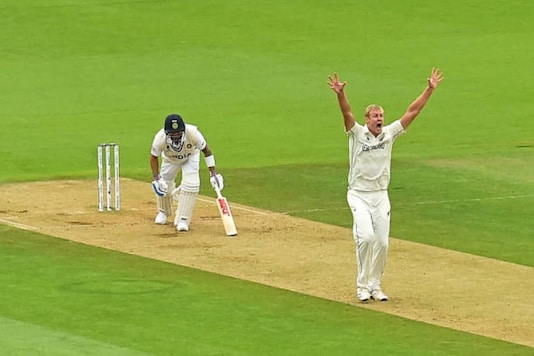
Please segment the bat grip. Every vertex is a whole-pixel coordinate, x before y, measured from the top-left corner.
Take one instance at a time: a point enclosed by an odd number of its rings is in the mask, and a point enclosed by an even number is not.
[[[218,198],[222,198],[222,195],[220,190],[217,186],[213,186],[213,190],[214,189],[216,193]]]

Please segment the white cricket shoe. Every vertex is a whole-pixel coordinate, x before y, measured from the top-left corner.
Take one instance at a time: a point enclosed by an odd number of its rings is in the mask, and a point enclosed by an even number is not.
[[[189,231],[189,227],[187,223],[182,221],[180,221],[176,226],[177,231],[182,232],[180,231],[185,231],[185,232]]]
[[[165,213],[161,211],[156,215],[155,220],[155,224],[158,224],[163,225],[167,223],[167,217]]]
[[[384,294],[382,290],[380,289],[376,289],[371,292],[371,298],[377,301],[386,301],[388,300],[388,296]]]
[[[357,298],[361,301],[363,302],[367,301],[371,298],[371,294],[369,292],[367,288],[357,288]]]

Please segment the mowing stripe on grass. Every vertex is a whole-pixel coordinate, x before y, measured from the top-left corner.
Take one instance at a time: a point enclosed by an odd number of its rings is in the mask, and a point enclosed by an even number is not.
[[[25,322],[18,321],[0,316],[0,348],[3,354],[38,354],[42,356],[52,355],[54,356],[80,354],[81,350],[84,355],[149,355],[132,349],[122,347],[67,333]]]

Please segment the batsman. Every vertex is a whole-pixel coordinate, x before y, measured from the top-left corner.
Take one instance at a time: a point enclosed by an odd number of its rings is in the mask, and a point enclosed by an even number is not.
[[[185,123],[180,114],[170,114],[165,118],[164,127],[155,134],[150,152],[150,165],[153,175],[152,187],[156,195],[158,213],[155,218],[155,224],[167,224],[168,219],[172,214],[173,194],[176,190],[176,178],[181,169],[181,181],[176,211],[174,220],[174,224],[178,232],[185,232],[189,231],[194,208],[200,189],[200,178],[199,171],[201,150],[210,174],[210,182],[212,186],[222,190],[224,186],[222,176],[217,173],[214,156],[202,134],[195,125]]]

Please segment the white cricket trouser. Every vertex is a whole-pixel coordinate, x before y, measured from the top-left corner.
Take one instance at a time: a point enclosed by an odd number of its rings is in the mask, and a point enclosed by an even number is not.
[[[347,200],[352,212],[353,218],[353,235],[356,245],[356,253],[358,268],[358,275],[356,283],[358,288],[366,288],[370,291],[381,288],[381,280],[386,264],[389,242],[390,220],[390,212],[391,208],[387,190],[368,192],[351,190],[349,189],[347,193]]]
[[[197,152],[182,163],[178,163],[163,159],[160,168],[160,177],[167,182],[170,191],[174,190],[176,178],[180,169],[182,170],[181,189],[181,194],[189,195],[192,198],[185,205],[179,203],[178,209],[181,211],[180,215],[185,215],[188,222],[190,220],[196,198],[200,189],[200,179],[199,172],[200,152]],[[167,216],[171,215],[173,197],[169,193],[164,197],[156,197],[158,209],[159,211],[163,211]],[[187,199],[180,199],[186,203]]]
[[[164,179],[167,183],[174,182],[177,176],[180,167],[182,171],[182,178],[190,174],[194,174],[198,175],[199,173],[200,152],[198,152],[193,155],[189,157],[186,161],[181,164],[173,162],[163,159],[161,164],[160,171],[160,177]]]

